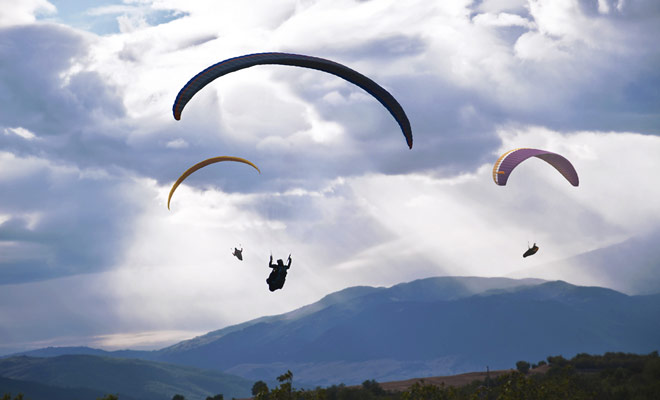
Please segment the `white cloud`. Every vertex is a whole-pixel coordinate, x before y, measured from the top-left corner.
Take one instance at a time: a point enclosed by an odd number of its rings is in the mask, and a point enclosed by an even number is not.
[[[5,0],[0,0],[0,9],[2,9],[2,13],[0,13],[0,27],[2,27],[32,23],[36,21],[36,16],[44,14],[52,14],[56,12],[56,7],[46,0],[23,0],[19,1]]]
[[[122,15],[117,17],[119,28],[120,33],[128,33],[143,29],[149,26],[144,15]]]
[[[598,11],[603,14],[607,14],[610,12],[610,8],[608,2],[608,0],[598,0]]]
[[[540,62],[546,61],[557,62],[566,61],[570,55],[559,41],[554,40],[546,35],[536,32],[527,32],[519,37],[515,46],[515,52],[516,56],[523,60],[530,60]]]
[[[189,146],[188,142],[181,138],[178,138],[167,142],[166,145],[167,148],[177,149],[181,149],[189,147]]]
[[[503,13],[494,14],[490,13],[477,14],[473,19],[474,23],[479,25],[499,27],[503,27],[518,26],[528,28],[533,28],[534,24],[527,19],[515,14]]]
[[[524,10],[527,5],[527,0],[484,0],[478,7],[479,10],[485,12],[496,12],[509,11]]]
[[[21,127],[17,127],[15,128],[6,128],[5,127],[4,132],[7,136],[9,134],[14,134],[27,140],[32,140],[36,138],[36,135],[27,129]]]

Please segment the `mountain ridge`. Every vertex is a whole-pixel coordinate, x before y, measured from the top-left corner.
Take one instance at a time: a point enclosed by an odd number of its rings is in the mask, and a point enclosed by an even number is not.
[[[660,348],[660,319],[660,295],[630,296],[607,288],[578,286],[566,282],[529,279],[462,277],[434,277],[402,283],[388,288],[354,287],[327,295],[316,302],[283,314],[262,317],[231,326],[158,350],[147,352],[123,351],[125,355],[235,374],[253,381],[260,380],[269,381],[287,370],[294,371],[298,381],[309,385],[354,384],[366,379],[385,381],[400,380],[418,376],[439,376],[492,368],[509,368],[522,358],[532,361],[559,354],[567,356],[581,352],[599,353],[617,351],[645,353]]]
[[[161,400],[179,393],[189,398],[203,398],[221,393],[229,397],[244,397],[249,394],[252,382],[239,377],[220,372],[144,360],[81,354],[39,358],[24,356],[18,356],[0,359],[0,377],[16,381],[37,383],[29,386],[42,385],[63,389],[74,389],[79,392],[90,393],[118,394],[120,399]]]

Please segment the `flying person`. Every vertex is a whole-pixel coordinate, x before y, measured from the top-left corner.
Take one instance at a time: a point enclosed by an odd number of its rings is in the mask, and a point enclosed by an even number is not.
[[[242,253],[243,250],[242,245],[240,251],[238,248],[234,248],[232,255],[236,257],[237,258],[242,261],[243,260]]]
[[[539,247],[538,247],[535,242],[531,248],[530,248],[523,254],[523,258],[533,255],[539,250]]]
[[[276,264],[273,264],[273,258],[271,253],[269,264],[269,266],[272,270],[269,276],[266,281],[269,286],[269,290],[272,292],[278,289],[282,289],[286,279],[287,271],[290,267],[292,261],[290,253],[286,265],[284,265],[283,259],[278,259]]]

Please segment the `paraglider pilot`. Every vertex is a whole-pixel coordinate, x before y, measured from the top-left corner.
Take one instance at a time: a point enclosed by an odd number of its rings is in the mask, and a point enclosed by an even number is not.
[[[285,266],[282,259],[277,259],[277,264],[273,264],[273,258],[271,253],[269,264],[269,266],[272,270],[269,276],[266,281],[269,286],[269,290],[272,292],[278,289],[282,289],[286,279],[287,271],[290,267],[292,261],[290,253],[286,264]]]
[[[237,258],[242,261],[243,259],[242,254],[243,248],[241,247],[240,251],[238,248],[234,248],[232,255],[236,257]]]
[[[523,258],[530,256],[536,253],[539,249],[535,242],[534,245],[530,248],[523,254]]]

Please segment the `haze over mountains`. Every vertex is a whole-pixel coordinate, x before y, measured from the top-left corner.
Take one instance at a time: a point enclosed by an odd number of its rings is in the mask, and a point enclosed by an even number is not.
[[[437,277],[399,284],[390,288],[352,287],[329,295],[317,302],[285,314],[260,318],[216,331],[157,351],[134,351],[106,352],[84,348],[51,348],[25,353],[31,356],[45,357],[74,352],[146,359],[221,371],[248,379],[270,381],[288,369],[292,371],[297,382],[308,385],[357,384],[367,379],[385,381],[437,375],[447,375],[477,370],[513,368],[518,360],[536,362],[550,355],[572,356],[582,352],[597,354],[612,351],[647,353],[660,348],[660,295],[630,296],[605,288],[576,286],[560,281],[548,282],[536,279],[524,279],[460,277]]]
[[[644,236],[638,236],[623,242],[588,252],[563,260],[539,266],[518,271],[508,275],[514,278],[520,278],[532,276],[550,280],[564,279],[571,277],[570,282],[579,285],[587,283],[610,288],[628,294],[649,294],[660,293],[660,248],[660,230]]]

